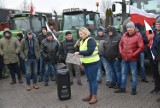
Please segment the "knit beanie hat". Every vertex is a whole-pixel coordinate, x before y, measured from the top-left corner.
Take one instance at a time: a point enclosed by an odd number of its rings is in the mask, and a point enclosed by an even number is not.
[[[127,23],[126,28],[135,28],[135,26],[133,22],[131,21]]]
[[[31,30],[27,30],[27,35],[32,34],[33,36],[33,31]]]
[[[97,30],[97,32],[104,32],[104,29],[101,27],[100,26]]]
[[[160,23],[160,16],[156,21],[155,23]]]
[[[116,28],[112,26],[108,27],[108,32],[116,32]]]
[[[53,36],[51,32],[47,32],[47,36]]]
[[[41,29],[41,30],[44,29],[47,31],[47,27],[43,26]]]
[[[65,34],[66,37],[68,34],[73,34],[69,31],[68,30]]]

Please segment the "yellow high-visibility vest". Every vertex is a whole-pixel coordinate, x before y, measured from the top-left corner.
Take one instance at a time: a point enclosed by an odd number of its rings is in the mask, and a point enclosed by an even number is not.
[[[81,57],[81,62],[84,63],[91,63],[96,62],[100,60],[98,53],[98,44],[96,41],[96,45],[97,44],[95,49],[91,56],[85,56]],[[83,42],[81,39],[80,44],[80,51],[86,51],[87,49],[87,44],[89,39],[93,37],[89,37]]]

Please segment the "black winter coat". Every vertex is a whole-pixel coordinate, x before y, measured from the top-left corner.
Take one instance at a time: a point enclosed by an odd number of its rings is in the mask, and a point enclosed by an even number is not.
[[[115,33],[114,31],[112,36],[108,36],[105,41],[103,45],[104,51],[104,56],[107,60],[112,61],[116,58],[120,59],[121,57],[120,58],[119,47],[118,48],[121,37],[117,32],[116,34],[116,30]]]
[[[42,34],[41,32],[38,37],[39,44],[40,46],[42,42],[45,38],[46,39],[47,36]]]
[[[43,57],[44,55],[44,64],[56,64],[58,60],[57,61],[58,56],[57,58],[58,55],[57,54],[59,50],[59,43],[55,40],[54,39],[50,41],[49,42],[47,38],[43,40],[41,45],[42,53]]]

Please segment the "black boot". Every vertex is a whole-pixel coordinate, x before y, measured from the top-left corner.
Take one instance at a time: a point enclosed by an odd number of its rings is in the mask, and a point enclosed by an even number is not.
[[[160,89],[156,88],[155,88],[149,93],[154,94],[158,93],[159,90],[160,92]]]
[[[149,82],[149,81],[145,78],[141,80],[143,81],[142,82],[150,83]]]
[[[106,81],[106,86],[109,86],[110,85],[110,81]]]
[[[44,80],[40,78],[39,77],[38,82],[42,82]]]
[[[101,78],[99,81],[98,79],[98,84],[101,84],[102,82]]]
[[[132,89],[131,95],[136,95],[137,94],[136,89]]]
[[[16,82],[16,80],[11,80],[13,81],[9,84],[15,84]]]
[[[114,89],[119,89],[120,88],[120,84],[116,84],[114,87]]]
[[[116,85],[117,84],[110,83],[109,88],[114,88]]]
[[[20,79],[19,82],[20,84],[24,82]]]
[[[126,93],[126,90],[123,88],[119,88],[119,89],[114,91],[114,93]]]

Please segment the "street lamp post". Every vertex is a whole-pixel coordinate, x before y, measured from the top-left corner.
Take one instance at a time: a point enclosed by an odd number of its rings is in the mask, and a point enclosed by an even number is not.
[[[97,10],[97,14],[98,12],[98,10],[99,2],[96,2]]]
[[[125,0],[122,0],[122,24],[126,18],[126,4]]]

